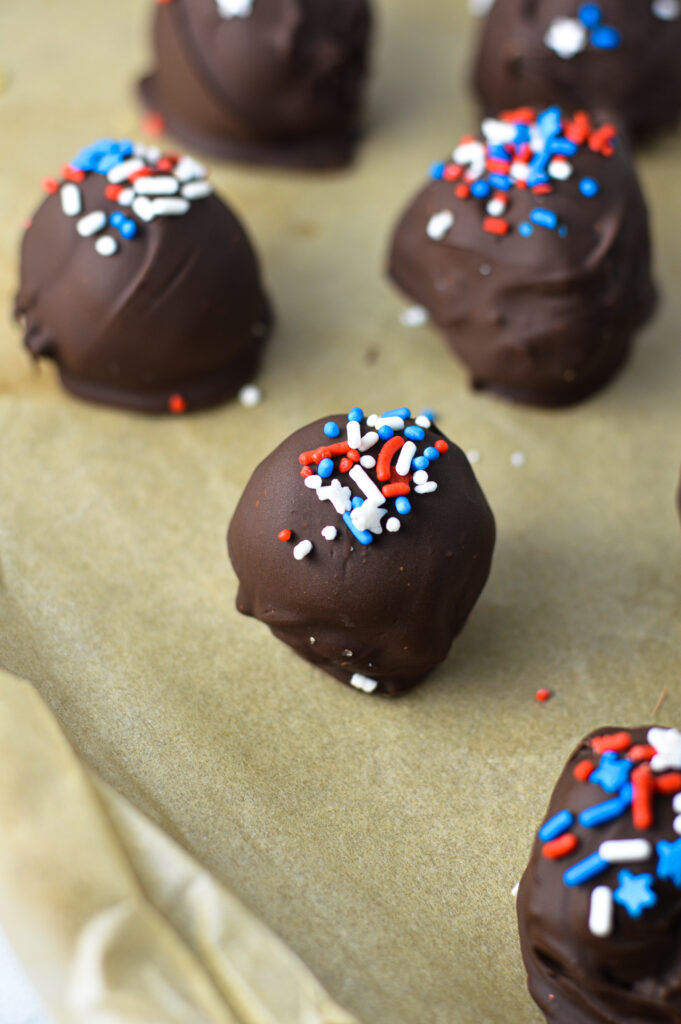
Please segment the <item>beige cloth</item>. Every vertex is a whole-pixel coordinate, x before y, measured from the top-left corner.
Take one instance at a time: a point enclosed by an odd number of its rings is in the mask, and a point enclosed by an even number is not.
[[[21,350],[18,330],[0,322],[0,665],[34,683],[84,764],[110,787],[96,799],[42,712],[19,683],[0,755],[2,814],[0,917],[53,1008],[64,1006],[64,963],[73,969],[77,935],[93,930],[95,948],[113,951],[106,984],[134,977],[138,1000],[158,992],[135,966],[152,962],[162,994],[217,1020],[248,1019],[225,995],[236,975],[219,972],[218,928],[230,928],[232,909],[204,918],[204,885],[235,893],[300,956],[336,1001],[367,1024],[525,1024],[539,1019],[524,988],[511,896],[554,780],[575,739],[599,724],[648,722],[664,686],[670,693],[659,720],[678,725],[681,634],[681,536],[672,501],[681,455],[681,380],[678,175],[681,136],[665,140],[639,160],[653,209],[658,265],[667,300],[616,384],[580,408],[556,413],[518,408],[474,394],[434,331],[400,326],[402,303],[380,276],[388,233],[400,207],[474,117],[461,83],[472,27],[461,0],[382,0],[370,132],[356,168],[348,174],[297,176],[219,166],[213,180],[243,215],[258,242],[280,322],[261,379],[266,401],[250,411],[235,403],[196,418],[152,420],[90,407],[63,394],[50,367],[34,372]],[[404,403],[439,410],[442,428],[464,448],[480,450],[479,477],[498,518],[499,540],[490,583],[448,661],[413,695],[391,703],[355,693],[312,669],[234,608],[235,582],[223,547],[227,521],[254,464],[299,423],[358,404],[377,411]],[[21,221],[40,200],[39,182],[86,142],[105,133],[138,133],[130,82],[145,65],[146,2],[3,0],[0,4],[0,64],[8,82],[0,97],[0,309],[10,304]],[[178,854],[172,840],[206,870],[175,917]],[[30,752],[35,714],[61,750],[53,770]],[[171,838],[167,841],[109,794],[113,789]],[[72,803],[57,799],[60,790],[84,792],[78,828]],[[39,851],[45,866],[22,869],[22,851]],[[115,1005],[115,1024],[137,1019],[123,999]],[[55,882],[60,863],[88,888]],[[142,863],[131,835],[153,835]],[[556,691],[546,706],[533,701],[540,685]],[[515,450],[527,456],[521,469],[509,463]],[[235,974],[245,970],[230,942]],[[194,932],[183,914],[203,922]]]

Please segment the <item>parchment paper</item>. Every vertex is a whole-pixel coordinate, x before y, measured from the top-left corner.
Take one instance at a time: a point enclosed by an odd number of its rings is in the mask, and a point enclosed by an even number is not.
[[[49,367],[36,374],[21,351],[17,328],[0,327],[0,665],[34,682],[86,766],[148,817],[290,945],[340,1004],[367,1024],[525,1024],[539,1019],[524,988],[511,896],[556,775],[576,738],[598,724],[648,722],[663,688],[669,691],[659,720],[679,724],[681,536],[672,501],[681,457],[679,243],[681,134],[640,155],[640,169],[651,203],[663,304],[625,371],[608,391],[572,411],[536,412],[475,395],[434,331],[400,326],[401,301],[380,276],[389,228],[429,167],[473,122],[473,109],[461,84],[473,28],[461,1],[383,0],[369,134],[356,169],[346,174],[305,177],[216,166],[213,179],[246,220],[259,244],[280,323],[261,378],[266,401],[250,411],[237,404],[197,417],[158,421],[92,408],[62,394]],[[490,583],[450,658],[417,693],[395,702],[366,698],[317,673],[234,608],[235,580],[224,553],[228,518],[253,467],[279,440],[306,420],[355,404],[376,408],[434,406],[447,435],[482,454],[477,473],[496,514],[500,534]],[[4,0],[0,5],[0,64],[8,79],[0,100],[0,305],[9,309],[21,221],[40,200],[39,183],[84,143],[102,134],[136,133],[137,113],[129,90],[135,73],[145,68],[146,3]],[[66,891],[45,885],[37,896],[17,875],[0,880],[0,920],[13,937],[32,919],[68,911]],[[37,843],[42,823],[18,791],[3,812]],[[22,949],[29,968],[43,979],[57,960]],[[72,854],[85,873],[98,853],[82,842]],[[533,700],[540,685],[555,691],[546,706]],[[14,829],[0,842],[13,857]],[[517,450],[527,457],[522,468],[509,463]]]

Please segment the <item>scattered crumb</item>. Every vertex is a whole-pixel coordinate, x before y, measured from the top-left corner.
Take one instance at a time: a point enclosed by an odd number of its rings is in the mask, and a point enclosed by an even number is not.
[[[488,263],[484,263],[479,266],[479,271],[482,276],[489,276],[492,270],[491,265],[487,264]]]
[[[653,718],[655,718],[660,711],[668,695],[668,691],[666,687],[665,687],[662,692],[655,707],[653,711]]]
[[[524,453],[520,451],[516,451],[511,455],[510,460],[510,464],[515,468],[520,468],[526,464],[526,457]]]
[[[157,137],[163,135],[165,131],[165,121],[163,117],[160,113],[152,111],[143,116],[141,123],[141,129],[144,134],[153,137]]]
[[[511,891],[512,896],[515,897],[517,896],[519,889],[519,882],[514,885],[512,890]]]
[[[418,327],[428,323],[429,319],[428,311],[422,306],[418,305],[414,305],[401,312],[399,319],[400,323],[406,327]]]
[[[256,384],[249,384],[242,387],[238,393],[239,400],[244,407],[251,408],[257,406],[262,401],[263,397],[261,389]]]
[[[481,460],[481,455],[480,451],[476,449],[471,449],[466,454],[468,460],[471,465],[477,465]]]
[[[543,703],[547,702],[553,695],[553,693],[550,689],[544,688],[540,688],[536,693],[535,697],[536,701]]]

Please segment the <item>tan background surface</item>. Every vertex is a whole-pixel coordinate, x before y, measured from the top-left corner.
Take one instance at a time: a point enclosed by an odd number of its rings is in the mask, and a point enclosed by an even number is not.
[[[249,224],[259,245],[280,321],[261,380],[267,399],[255,410],[234,405],[187,420],[148,420],[89,407],[63,395],[50,368],[35,372],[21,351],[19,333],[4,317],[0,329],[0,665],[35,682],[84,760],[240,896],[301,955],[336,999],[368,1024],[527,1024],[538,1019],[524,988],[511,896],[553,781],[575,739],[597,724],[647,722],[664,686],[670,691],[660,720],[678,724],[681,536],[672,501],[681,454],[679,241],[681,134],[640,156],[641,173],[651,202],[664,304],[623,375],[607,392],[579,409],[555,413],[526,410],[472,395],[436,333],[399,326],[400,301],[380,276],[388,231],[398,211],[437,159],[473,121],[462,79],[473,26],[460,1],[383,0],[372,99],[371,132],[352,174],[310,178],[217,167],[213,178]],[[480,449],[479,477],[498,519],[499,539],[491,581],[448,661],[413,696],[394,702],[365,698],[320,675],[234,609],[235,580],[225,556],[224,535],[229,516],[253,465],[300,422],[359,403],[370,410],[404,403],[438,409],[442,428],[463,447]],[[21,222],[40,200],[39,180],[95,136],[137,132],[131,77],[144,68],[147,4],[139,0],[0,0],[0,66],[8,79],[0,98],[0,308],[9,309]],[[556,690],[545,707],[532,700],[539,685]],[[521,470],[508,463],[516,449],[528,457]]]

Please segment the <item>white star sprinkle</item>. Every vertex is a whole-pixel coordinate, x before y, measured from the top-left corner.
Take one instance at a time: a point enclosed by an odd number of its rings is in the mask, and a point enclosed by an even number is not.
[[[660,772],[670,769],[681,770],[681,732],[676,729],[651,728],[647,735],[648,742],[657,752],[651,761],[651,767],[653,771]]]

